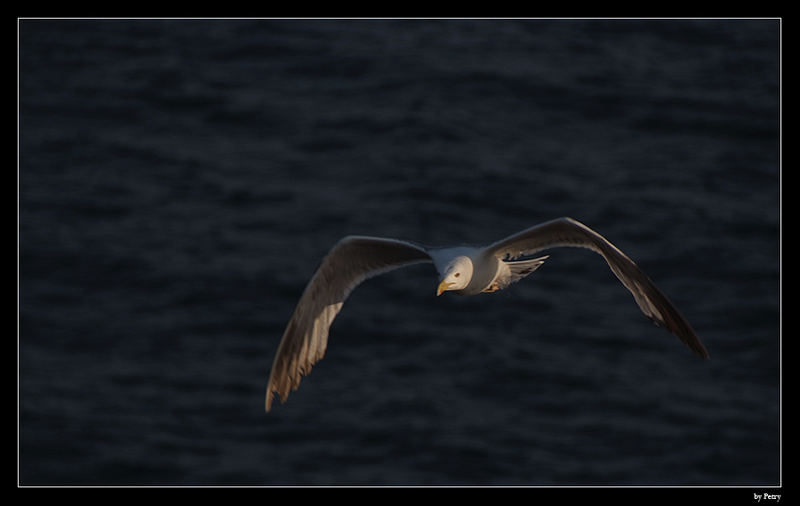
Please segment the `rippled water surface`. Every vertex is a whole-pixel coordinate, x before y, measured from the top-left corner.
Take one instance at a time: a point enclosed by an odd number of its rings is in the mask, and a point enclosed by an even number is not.
[[[779,28],[778,21],[330,21],[75,21],[21,20],[19,33],[19,483],[113,485],[776,485],[780,477],[780,260]],[[405,238],[428,244],[483,243],[558,216],[572,216],[595,228],[640,264],[689,319],[713,357],[700,360],[673,336],[649,323],[600,257],[585,250],[557,249],[534,275],[502,292],[474,297],[434,296],[437,278],[431,265],[414,266],[368,281],[353,293],[332,328],[328,353],[287,402],[265,415],[262,399],[271,362],[294,305],[322,256],[342,235],[357,234]]]

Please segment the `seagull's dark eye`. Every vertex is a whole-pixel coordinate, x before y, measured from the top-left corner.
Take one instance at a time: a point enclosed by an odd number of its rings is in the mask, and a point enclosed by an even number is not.
[[[460,272],[458,272],[454,274],[454,278],[455,276],[456,278],[460,276]]]

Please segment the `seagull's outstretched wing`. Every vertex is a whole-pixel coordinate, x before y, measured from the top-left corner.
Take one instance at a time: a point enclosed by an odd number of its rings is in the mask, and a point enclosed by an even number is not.
[[[549,248],[562,246],[579,247],[590,249],[602,255],[615,275],[633,295],[642,312],[657,324],[672,332],[695,352],[705,358],[709,357],[705,348],[689,324],[670,301],[640,269],[634,262],[602,236],[585,225],[571,218],[560,218],[533,227],[503,239],[487,247],[485,253],[492,254],[499,258],[526,256]]]
[[[283,403],[291,391],[297,388],[302,377],[310,372],[313,365],[323,357],[327,344],[329,328],[350,292],[364,280],[406,265],[424,262],[432,262],[431,258],[423,247],[399,240],[359,236],[348,236],[335,245],[322,261],[300,299],[282,337],[270,374],[266,395],[266,411],[270,410],[274,393],[278,393]]]

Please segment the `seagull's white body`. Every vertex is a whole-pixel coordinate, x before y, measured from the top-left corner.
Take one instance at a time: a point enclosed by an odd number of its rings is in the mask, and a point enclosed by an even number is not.
[[[437,296],[444,291],[452,291],[460,295],[474,295],[484,292],[492,292],[500,290],[530,274],[540,266],[548,256],[531,259],[519,260],[504,260],[491,253],[485,248],[460,246],[451,248],[431,248],[427,250],[442,279]]]
[[[286,328],[273,364],[267,388],[266,411],[270,410],[274,392],[278,393],[283,401],[298,387],[300,380],[325,353],[329,328],[350,292],[364,280],[400,267],[432,261],[438,272],[440,281],[437,296],[447,290],[466,296],[500,290],[534,272],[549,257],[527,258],[541,250],[562,246],[587,248],[603,256],[614,274],[631,293],[645,315],[677,336],[696,353],[708,359],[708,353],[686,320],[635,263],[599,234],[581,223],[570,218],[560,218],[530,228],[485,247],[466,246],[433,248],[394,239],[359,236],[347,236],[335,245],[324,259],[306,288]]]

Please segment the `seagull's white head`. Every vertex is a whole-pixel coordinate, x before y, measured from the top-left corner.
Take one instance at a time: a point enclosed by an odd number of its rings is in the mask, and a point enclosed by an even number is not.
[[[465,256],[458,256],[447,264],[441,276],[437,291],[437,296],[441,295],[444,291],[460,290],[466,288],[472,278],[473,272],[473,264],[469,257]]]

